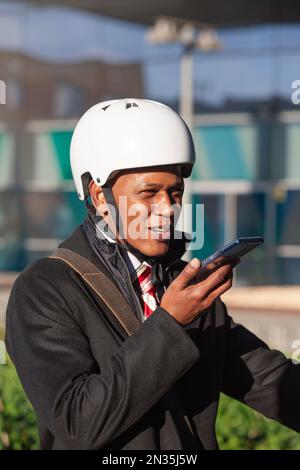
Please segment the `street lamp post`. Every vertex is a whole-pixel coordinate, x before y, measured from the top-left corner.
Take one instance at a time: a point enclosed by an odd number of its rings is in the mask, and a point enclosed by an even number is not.
[[[146,37],[149,42],[156,45],[180,43],[183,47],[180,62],[180,82],[179,105],[179,113],[188,125],[191,131],[193,130],[194,102],[193,69],[194,50],[201,50],[203,53],[222,48],[216,30],[209,25],[197,22],[193,22],[179,18],[163,17],[159,17],[148,31]],[[190,209],[191,199],[191,193],[189,189],[189,185],[186,185],[182,202],[183,210],[178,225],[188,233],[192,233],[192,214]],[[184,208],[189,208],[185,212]]]
[[[193,45],[188,45],[183,47],[180,63],[180,84],[179,107],[179,112],[188,125],[192,128],[193,124],[193,108],[194,100],[193,93],[194,89],[193,84],[193,61],[194,49]]]
[[[179,18],[165,17],[158,17],[151,28],[147,32],[146,38],[148,42],[158,45],[180,43],[183,47],[180,63],[180,85],[179,108],[179,112],[189,126],[192,126],[193,110],[193,57],[196,50],[207,52],[220,49],[221,44],[215,29],[208,25]]]

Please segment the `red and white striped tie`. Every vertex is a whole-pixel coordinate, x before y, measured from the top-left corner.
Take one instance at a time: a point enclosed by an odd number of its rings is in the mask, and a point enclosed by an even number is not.
[[[142,304],[145,318],[147,318],[154,312],[158,305],[157,292],[157,287],[152,284],[151,279],[151,266],[144,262],[139,267],[133,276],[132,281],[134,283],[138,286],[139,293],[142,300]]]

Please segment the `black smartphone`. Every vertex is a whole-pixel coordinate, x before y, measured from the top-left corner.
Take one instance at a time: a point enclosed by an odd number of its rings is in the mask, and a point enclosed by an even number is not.
[[[207,258],[203,260],[199,273],[206,273],[211,270],[217,268],[231,259],[243,256],[247,253],[263,243],[264,241],[263,237],[239,237],[226,245],[222,248],[211,255]]]

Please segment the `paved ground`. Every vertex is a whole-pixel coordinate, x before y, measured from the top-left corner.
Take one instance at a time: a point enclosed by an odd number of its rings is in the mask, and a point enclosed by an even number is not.
[[[300,286],[265,286],[261,287],[256,287],[234,288],[222,296],[222,300],[226,303],[229,314],[233,317],[235,321],[244,325],[267,343],[271,347],[282,351],[291,356],[300,346]]]
[[[236,323],[242,324],[254,333],[271,347],[279,350],[290,356],[298,349],[300,354],[300,313],[293,313],[286,311],[278,312],[263,310],[240,310],[228,308],[228,311]]]
[[[272,347],[280,350],[290,355],[298,348],[300,349],[300,286],[266,286],[262,287],[233,288],[221,298],[226,303],[229,314],[233,317],[235,321],[242,324],[251,330]],[[0,327],[3,327],[5,322],[5,312],[8,298],[11,286],[17,275],[18,274],[13,273],[0,275]],[[293,342],[299,340],[299,347]]]
[[[300,315],[300,286],[264,286],[260,287],[245,287],[233,288],[225,294],[222,297],[226,303],[228,305],[232,308],[239,309],[243,309],[266,310],[282,312],[283,311],[298,312]]]

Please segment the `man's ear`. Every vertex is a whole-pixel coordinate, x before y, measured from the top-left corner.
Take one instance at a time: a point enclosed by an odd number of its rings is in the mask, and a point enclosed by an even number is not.
[[[96,184],[92,179],[89,185],[89,191],[93,205],[100,216],[106,216],[108,213],[107,205],[103,191],[101,187]]]

